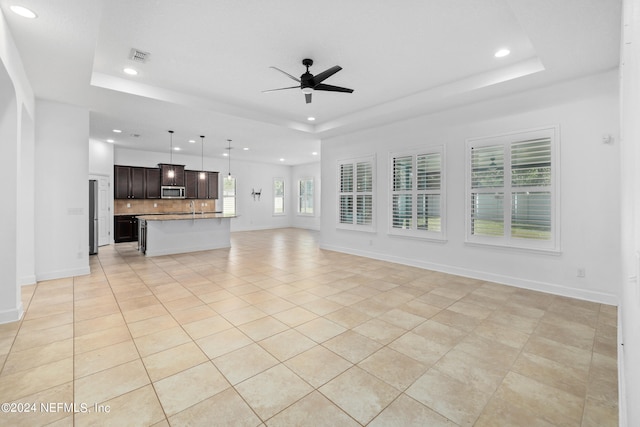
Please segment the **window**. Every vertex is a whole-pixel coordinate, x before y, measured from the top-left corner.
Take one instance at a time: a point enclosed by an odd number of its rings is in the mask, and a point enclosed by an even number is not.
[[[338,192],[338,228],[344,228],[366,230],[374,230],[374,220],[373,216],[374,208],[374,168],[375,156],[370,156],[365,158],[345,160],[338,162],[338,183],[339,187]]]
[[[314,185],[313,178],[304,178],[299,181],[299,194],[298,209],[298,213],[302,215],[313,215]]]
[[[557,139],[558,129],[553,127],[487,138],[467,140],[468,169],[467,186],[467,241],[472,242],[533,249],[555,250],[559,249],[557,218],[557,159],[558,144]]]
[[[439,146],[399,153],[391,153],[390,158],[391,182],[390,225],[389,234],[444,240],[444,228],[445,217],[443,160],[444,150],[442,146]]]
[[[223,214],[234,215],[236,214],[236,180],[233,176],[228,176],[223,179]]]
[[[285,212],[285,204],[284,187],[285,183],[283,178],[274,178],[273,183],[273,215],[283,215]]]

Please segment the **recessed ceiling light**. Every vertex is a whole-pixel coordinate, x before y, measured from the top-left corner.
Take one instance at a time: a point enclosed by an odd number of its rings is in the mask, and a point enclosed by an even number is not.
[[[174,147],[175,152],[176,151],[180,151],[182,149],[179,147]]]
[[[123,72],[129,75],[133,75],[134,76],[138,74],[137,70],[136,70],[132,68],[125,68],[124,67]]]
[[[503,48],[495,52],[494,56],[497,58],[505,57],[506,56],[510,54],[510,50],[505,48]]]
[[[112,139],[107,139],[106,142],[110,143],[114,143],[114,140]]]
[[[279,160],[280,162],[284,162],[286,160],[284,158],[280,158]]]
[[[37,14],[31,10],[22,6],[17,5],[13,5],[9,7],[11,11],[20,16],[31,19],[35,19],[37,16]]]
[[[225,152],[224,154],[223,152],[223,156],[227,157],[229,154]]]
[[[189,140],[188,141],[188,142],[193,144],[194,142],[195,144],[195,140],[191,139]]]
[[[316,120],[315,117],[310,117],[312,116],[306,118],[308,119],[306,120],[310,121],[314,121]]]
[[[123,131],[119,129],[113,129],[113,132],[116,133],[120,133]]]
[[[248,147],[244,147],[243,149],[244,151],[248,151],[250,149]]]
[[[319,152],[312,152],[312,156],[313,154],[314,156],[319,154],[317,153]]]

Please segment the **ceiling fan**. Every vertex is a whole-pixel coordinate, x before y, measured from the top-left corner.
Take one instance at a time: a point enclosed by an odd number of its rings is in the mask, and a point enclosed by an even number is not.
[[[314,75],[309,72],[309,67],[313,65],[313,59],[303,59],[302,63],[306,68],[306,72],[298,78],[276,67],[270,67],[284,74],[299,83],[299,85],[289,87],[267,90],[263,91],[263,93],[289,89],[300,88],[305,95],[306,103],[311,103],[313,90],[330,91],[352,93],[353,89],[330,85],[322,83],[325,80],[342,69],[342,67],[336,65],[314,76]]]

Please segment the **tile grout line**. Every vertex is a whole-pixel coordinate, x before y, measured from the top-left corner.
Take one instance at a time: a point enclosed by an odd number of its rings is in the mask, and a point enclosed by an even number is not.
[[[144,363],[139,349],[129,327],[129,324],[124,316],[120,303],[113,289],[112,285],[100,259],[98,253],[98,260],[100,264],[100,267],[104,275],[112,295],[127,329],[131,341],[136,349],[140,362],[145,370],[146,375],[149,380],[149,386],[150,384],[159,403],[164,415],[164,420],[169,423],[167,414],[161,402],[145,364]],[[123,262],[135,273],[138,278],[140,278],[137,272],[131,268],[130,263],[116,251]],[[127,394],[145,387],[146,385],[131,390],[121,395],[113,397],[115,398]],[[130,362],[125,362],[115,366],[120,366]],[[107,369],[114,368],[112,367]]]

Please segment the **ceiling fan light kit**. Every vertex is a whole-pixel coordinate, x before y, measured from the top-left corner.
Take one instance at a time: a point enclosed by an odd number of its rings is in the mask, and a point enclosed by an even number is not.
[[[309,67],[313,65],[313,60],[308,58],[303,59],[302,63],[306,68],[306,72],[298,78],[274,66],[270,67],[280,72],[299,83],[299,86],[294,86],[263,91],[263,93],[290,89],[295,89],[299,88],[305,96],[306,104],[311,103],[312,99],[312,93],[315,91],[326,91],[352,93],[353,89],[325,84],[322,82],[342,69],[342,67],[336,65],[314,76],[314,75],[309,72]]]

